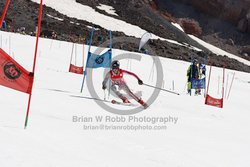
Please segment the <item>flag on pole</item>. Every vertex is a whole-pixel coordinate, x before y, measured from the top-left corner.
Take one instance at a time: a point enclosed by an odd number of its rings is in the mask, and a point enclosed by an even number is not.
[[[223,98],[219,99],[220,98],[215,98],[207,94],[205,100],[205,104],[208,105],[215,106],[216,107],[223,108]]]
[[[106,68],[110,68],[112,59],[112,52],[110,48],[108,51],[101,55],[97,55],[93,53],[89,52],[88,55],[87,63],[86,67],[89,68],[99,68],[101,67]]]
[[[78,66],[73,64],[72,61],[74,48],[74,45],[76,49],[77,45],[76,47],[74,43],[73,43],[70,62],[69,72],[77,74],[83,74],[84,72],[83,66],[82,67]],[[75,50],[75,64],[76,64],[77,57],[77,53]],[[84,42],[83,44],[83,63],[84,65]]]
[[[83,67],[79,67],[75,65],[71,64],[70,65],[69,72],[79,74],[83,74],[83,70],[84,72]]]
[[[31,89],[33,82],[33,73],[29,72],[26,70],[19,64],[13,59],[3,50],[0,47],[0,85],[10,88],[15,89],[15,90],[30,94],[31,93]]]
[[[40,33],[41,27],[42,13],[43,7],[42,3],[43,5],[43,0],[40,0],[39,12],[38,19],[38,28],[36,34],[36,39],[35,50],[34,57],[33,66],[32,73],[34,73],[35,72],[36,64],[37,55],[38,47]],[[31,93],[29,95],[27,110],[25,119],[25,123],[24,128],[26,128],[28,124],[28,120],[29,116],[30,107],[32,95],[33,83],[31,86]]]
[[[139,52],[143,47],[148,41],[148,40],[152,38],[152,34],[148,32],[146,32],[146,34],[145,32],[141,38],[139,46]]]
[[[81,88],[81,92],[82,92],[85,80],[85,78],[87,74],[87,68],[98,68],[102,67],[105,68],[109,68],[111,67],[112,55],[112,33],[113,32],[109,31],[109,36],[110,40],[109,49],[104,53],[100,55],[95,54],[90,52],[91,44],[92,46],[92,41],[95,29],[93,27],[91,32],[89,45],[88,54],[86,65],[85,67],[86,67],[84,72],[82,84]]]
[[[211,73],[212,66],[210,66],[209,78],[208,80],[207,93],[205,99],[205,104],[208,105],[214,106],[216,107],[223,108],[224,94],[224,80],[225,72],[225,68],[223,68],[223,73],[222,88],[222,98],[215,98],[211,96],[208,94],[209,88],[210,83]]]
[[[201,79],[191,79],[191,89],[205,89],[206,85],[206,82],[205,77]]]

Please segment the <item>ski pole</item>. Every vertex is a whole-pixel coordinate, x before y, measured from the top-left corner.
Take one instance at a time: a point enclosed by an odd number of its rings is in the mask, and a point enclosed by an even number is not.
[[[228,99],[230,94],[233,83],[235,75],[235,73],[234,71],[232,81],[230,86],[227,98]]]
[[[185,93],[188,82],[186,82],[184,88],[183,93]]]
[[[146,84],[144,83],[143,85],[153,88],[157,89],[168,92],[168,93],[172,93],[177,95],[181,95],[179,93],[168,90],[160,88]]]
[[[103,89],[104,93],[104,101],[106,101],[106,91],[104,90]]]

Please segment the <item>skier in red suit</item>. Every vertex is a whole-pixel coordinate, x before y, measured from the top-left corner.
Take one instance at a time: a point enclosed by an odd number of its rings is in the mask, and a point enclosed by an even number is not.
[[[135,74],[131,72],[121,69],[120,70],[120,65],[119,61],[116,60],[112,62],[112,70],[111,70],[107,73],[105,78],[103,82],[102,83],[102,89],[104,89],[104,91],[107,87],[106,84],[109,79],[111,80],[111,90],[125,103],[130,103],[128,99],[119,92],[119,90],[124,90],[128,95],[139,103],[145,108],[149,107],[148,106],[141,98],[137,96],[130,90],[123,77],[124,74],[128,74],[133,76],[138,80],[138,84],[141,85],[143,84],[143,81]]]

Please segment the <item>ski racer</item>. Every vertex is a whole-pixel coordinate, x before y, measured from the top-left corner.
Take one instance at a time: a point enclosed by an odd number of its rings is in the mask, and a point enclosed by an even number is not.
[[[122,95],[119,90],[121,90],[125,91],[128,95],[139,103],[146,109],[148,106],[141,98],[137,96],[130,90],[123,77],[124,74],[132,75],[134,77],[138,80],[138,84],[141,85],[143,84],[143,81],[135,74],[131,72],[121,69],[120,70],[120,65],[119,61],[115,60],[112,62],[111,69],[106,75],[103,82],[102,83],[102,88],[104,91],[107,87],[106,85],[108,80],[110,79],[111,83],[110,89],[124,102],[122,103],[130,103],[130,102],[126,97]],[[115,103],[115,100],[113,100],[111,101]]]

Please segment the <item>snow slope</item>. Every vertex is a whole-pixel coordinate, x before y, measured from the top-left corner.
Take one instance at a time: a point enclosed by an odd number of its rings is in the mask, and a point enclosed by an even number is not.
[[[141,38],[141,37],[146,31],[139,27],[118,19],[102,14],[96,11],[92,8],[88,6],[78,3],[74,0],[44,0],[43,3],[47,6],[48,6],[69,17],[77,18],[83,20],[87,21],[100,26],[108,30],[124,32],[125,34],[129,36],[133,36],[137,38]],[[183,46],[187,46],[173,40],[167,39],[152,34],[152,39],[159,39],[168,41],[168,42]],[[114,14],[112,10],[112,7],[110,6],[100,4],[99,9],[103,9],[104,10],[110,14]],[[40,0],[30,0],[32,1],[40,4]],[[191,46],[190,48],[193,49],[200,50],[200,49]]]
[[[68,72],[72,43],[45,39],[41,39],[39,49],[29,124],[27,129],[23,130],[28,95],[0,86],[0,107],[0,167],[43,167],[47,166],[60,167],[77,166],[100,167],[125,167],[129,166],[160,167],[170,166],[175,167],[233,167],[237,166],[246,167],[250,166],[249,154],[250,142],[250,117],[249,108],[250,74],[237,71],[226,70],[226,76],[232,77],[232,73],[236,72],[236,76],[229,99],[225,100],[224,109],[204,105],[204,98],[200,96],[189,96],[184,93],[186,82],[186,70],[189,64],[185,62],[168,59],[160,58],[164,71],[164,89],[172,89],[172,82],[175,82],[175,91],[180,92],[180,96],[164,92],[161,92],[155,102],[146,110],[135,115],[136,118],[171,118],[168,123],[132,122],[128,121],[129,116],[122,116],[127,120],[123,122],[113,122],[103,121],[99,123],[95,121],[95,116],[111,117],[115,119],[120,116],[108,112],[98,106],[89,94],[87,86],[84,87],[83,94],[79,93],[82,79],[81,75],[72,74]],[[9,53],[21,64],[27,69],[31,70],[34,51],[35,38],[23,35],[0,32],[3,41],[2,48]],[[131,70],[139,75],[145,83],[154,84],[156,79],[150,80],[149,76],[153,62],[150,56],[142,55],[141,62],[131,60]],[[88,126],[149,126],[163,128],[160,130],[85,130],[83,125]],[[222,69],[213,67],[213,74],[211,80],[210,94],[216,97],[221,97],[218,93],[218,83],[219,75],[221,80]],[[125,77],[133,91],[141,90],[143,99],[147,100],[153,90],[144,86],[138,86],[137,81],[130,77]],[[101,86],[104,69],[96,69],[94,73],[94,88],[103,99],[103,93]],[[93,118],[93,122],[73,122],[73,116]],[[77,64],[81,64],[82,46],[77,44]],[[123,69],[129,69],[128,60],[122,60],[121,64]],[[127,52],[119,50],[114,50],[114,57]],[[114,108],[127,109],[130,107],[113,105]],[[11,47],[9,47],[9,39],[11,39]],[[173,117],[178,119],[175,124]]]
[[[127,23],[124,21],[119,20],[102,14],[96,11],[92,8],[88,6],[78,3],[74,0],[44,0],[44,4],[58,11],[59,12],[64,14],[70,17],[79,18],[77,19],[85,20],[94,24],[99,25],[104,28],[108,30],[115,31],[120,31],[125,33],[126,35],[135,37],[140,38],[146,31],[137,26]],[[30,0],[37,3],[40,3],[40,0]],[[161,38],[155,35],[152,37],[156,39]],[[107,10],[107,6],[100,6],[103,7]]]
[[[117,15],[115,9],[111,6],[106,5],[102,4],[98,5],[100,6],[97,6],[98,9],[103,10],[107,13],[113,15],[118,16],[118,13]]]
[[[207,43],[200,39],[192,35],[189,35],[189,36],[202,45],[207,48],[212,52],[219,55],[226,55],[230,58],[238,60],[238,61],[243,63],[249,66],[250,66],[250,61],[247,60],[232,54],[227,52],[223,50],[208,43]]]

